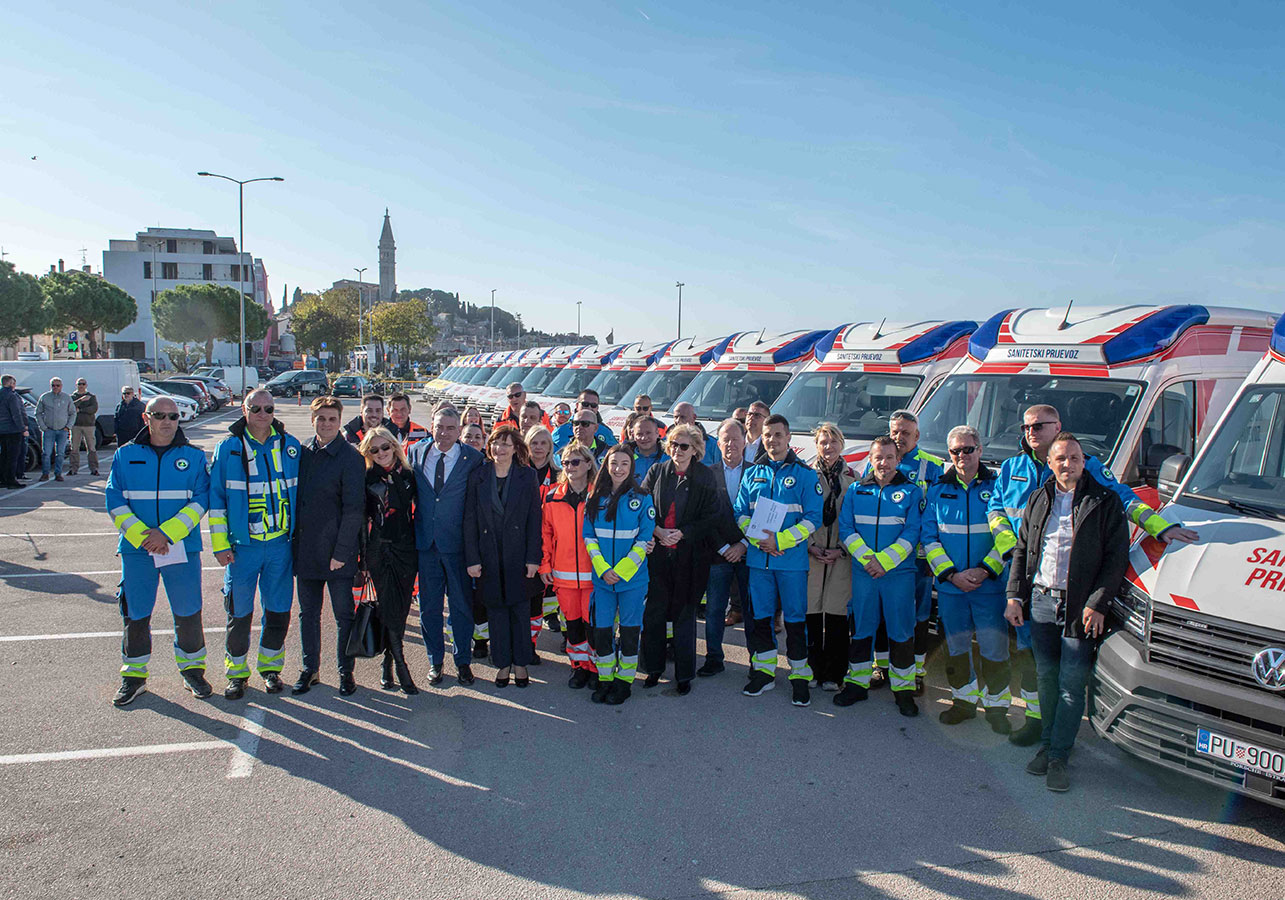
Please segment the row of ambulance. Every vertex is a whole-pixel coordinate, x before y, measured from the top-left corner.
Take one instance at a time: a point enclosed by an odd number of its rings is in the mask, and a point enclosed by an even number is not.
[[[860,463],[872,437],[887,432],[889,414],[905,407],[919,414],[922,448],[943,457],[949,428],[964,423],[977,427],[991,465],[1019,451],[1021,412],[1041,402],[1059,408],[1063,424],[1117,477],[1174,520],[1201,532],[1197,544],[1165,546],[1149,538],[1135,541],[1125,588],[1114,609],[1115,629],[1099,650],[1090,720],[1098,733],[1135,755],[1285,808],[1285,319],[1263,311],[1197,305],[1135,306],[1007,309],[984,321],[856,322],[826,331],[750,332],[649,344],[578,346],[484,353],[457,359],[425,388],[425,400],[477,406],[490,419],[507,405],[506,385],[517,381],[547,410],[591,387],[599,392],[604,422],[618,434],[638,394],[648,394],[660,419],[678,402],[690,402],[710,434],[736,409],[759,399],[789,419],[801,457],[816,456],[809,431],[828,420],[845,433],[845,457]]]

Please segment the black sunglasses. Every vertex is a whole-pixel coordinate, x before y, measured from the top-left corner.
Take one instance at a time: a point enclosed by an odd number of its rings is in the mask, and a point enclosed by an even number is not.
[[[576,427],[591,427],[596,426],[596,422],[589,420],[581,420],[574,423]]]
[[[153,413],[148,413],[149,417],[160,420],[178,421],[180,417],[179,412],[173,412],[169,413],[165,412],[151,412]]]
[[[511,393],[507,395],[509,399],[518,399],[526,395],[523,391],[518,393]]]
[[[671,443],[671,446],[675,449],[684,451],[688,451],[692,449],[692,445],[687,442],[680,442],[676,441]]]
[[[275,407],[271,405],[264,406],[254,405],[249,408],[249,411],[253,414],[258,414],[261,412],[265,412],[269,414],[273,414],[275,410]]]
[[[599,403],[585,401],[580,403],[581,408],[593,409],[595,410],[599,408]]]
[[[1027,424],[1023,424],[1021,427],[1022,431],[1026,432],[1040,430],[1047,426],[1057,424],[1055,421],[1044,421]]]
[[[371,449],[372,453],[377,454],[393,450],[392,445],[386,444],[378,446],[372,446]]]
[[[975,446],[966,446],[964,447],[948,449],[948,453],[952,456],[965,456],[972,455],[978,448]]]
[[[586,460],[580,457],[574,457],[563,461],[564,468],[574,468],[586,464]]]

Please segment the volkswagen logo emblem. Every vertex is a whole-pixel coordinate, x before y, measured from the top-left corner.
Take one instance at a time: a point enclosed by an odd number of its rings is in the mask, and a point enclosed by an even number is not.
[[[1285,649],[1273,647],[1262,650],[1254,657],[1251,667],[1252,675],[1260,685],[1269,690],[1278,692],[1285,691]]]

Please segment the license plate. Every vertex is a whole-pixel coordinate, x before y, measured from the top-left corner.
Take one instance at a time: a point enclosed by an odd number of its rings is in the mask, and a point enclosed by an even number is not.
[[[1196,750],[1200,754],[1222,760],[1240,768],[1279,780],[1285,781],[1285,752],[1270,749],[1243,742],[1235,738],[1215,733],[1200,727],[1197,732]]]

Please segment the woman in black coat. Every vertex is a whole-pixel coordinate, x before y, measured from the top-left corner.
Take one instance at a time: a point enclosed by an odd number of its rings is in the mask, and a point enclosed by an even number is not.
[[[667,622],[673,621],[675,677],[678,695],[688,694],[696,668],[696,612],[707,585],[710,568],[709,541],[720,526],[719,497],[714,473],[699,462],[704,450],[704,435],[692,425],[675,425],[666,434],[666,450],[670,458],[651,467],[640,488],[652,496],[656,514],[656,548],[649,558],[650,581],[644,608],[639,669],[646,674],[644,689],[656,686],[664,670]]]
[[[466,495],[463,528],[465,562],[469,576],[477,580],[489,615],[491,660],[497,668],[496,687],[507,686],[512,669],[516,685],[523,688],[530,684],[526,666],[531,664],[533,647],[530,635],[529,580],[536,575],[541,559],[541,506],[536,473],[529,465],[526,446],[517,430],[508,425],[495,428],[487,439],[487,460],[470,474]]]
[[[366,461],[366,529],[361,554],[359,579],[368,576],[375,592],[380,621],[384,631],[385,647],[381,685],[386,690],[398,685],[405,694],[418,694],[418,689],[411,677],[403,652],[403,641],[418,565],[412,514],[417,496],[417,483],[401,445],[389,430],[381,426],[367,431],[358,447]]]

